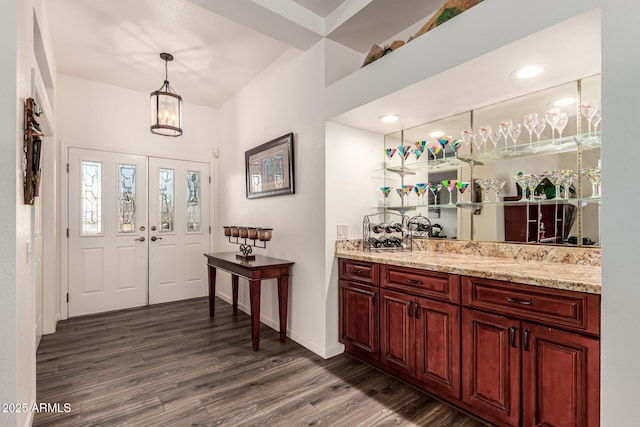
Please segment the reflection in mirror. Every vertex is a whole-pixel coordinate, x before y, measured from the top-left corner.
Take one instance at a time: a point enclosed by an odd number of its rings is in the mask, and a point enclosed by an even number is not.
[[[600,75],[561,85],[391,134],[385,136],[384,165],[381,169],[378,206],[407,213],[410,217],[419,213],[443,227],[441,235],[454,239],[559,244],[599,244],[600,124]],[[467,197],[456,190],[459,182],[468,189]]]

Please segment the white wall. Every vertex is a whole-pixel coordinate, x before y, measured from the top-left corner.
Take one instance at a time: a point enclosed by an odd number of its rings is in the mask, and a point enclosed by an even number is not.
[[[64,147],[77,147],[196,161],[209,163],[212,177],[214,173],[213,147],[217,146],[218,111],[211,108],[183,102],[183,135],[177,138],[155,135],[150,132],[149,94],[95,82],[61,74],[58,78],[57,103],[58,137]],[[63,280],[60,291],[60,295],[66,295],[68,287],[65,273],[66,247],[67,241],[63,238],[62,245]],[[60,298],[60,318],[67,319],[67,304],[65,298]],[[62,207],[65,213],[66,197],[66,175],[60,167],[63,176]],[[210,197],[210,213],[214,210],[215,192]],[[66,228],[67,215],[62,215],[62,229]],[[62,163],[66,163],[66,153],[62,154]],[[210,249],[213,250],[213,236],[210,240]]]
[[[269,242],[266,249],[257,249],[256,253],[295,261],[290,280],[288,330],[291,338],[318,354],[325,355],[326,319],[324,269],[325,160],[324,155],[324,42],[320,42],[304,53],[291,49],[244,88],[220,109],[220,160],[217,178],[218,188],[217,218],[214,228],[217,251],[238,251],[238,246],[227,243],[222,234],[222,225],[262,226],[274,228],[273,240]],[[244,151],[292,131],[295,139],[295,194],[276,197],[247,200],[245,194],[245,170]],[[272,280],[262,283],[261,320],[277,329],[278,321],[277,292]],[[219,272],[217,293],[225,299],[230,299],[230,275]],[[248,288],[241,279],[238,302],[245,311],[248,306]]]

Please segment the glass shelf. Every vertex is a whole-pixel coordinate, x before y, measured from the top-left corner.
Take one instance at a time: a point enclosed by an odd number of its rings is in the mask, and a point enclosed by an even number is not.
[[[545,140],[538,142],[519,144],[494,150],[482,151],[476,153],[458,154],[459,161],[469,162],[473,161],[476,164],[483,164],[480,162],[487,162],[522,157],[529,157],[538,155],[557,154],[567,152],[576,151],[581,142],[584,149],[600,148],[601,144],[601,140],[600,133],[598,132],[590,136],[587,134],[575,135],[558,138]]]
[[[489,205],[508,206],[520,206],[529,204],[546,205],[552,205],[558,203],[570,204],[577,206],[580,204],[584,206],[588,204],[600,204],[602,198],[598,197],[587,197],[585,198],[572,198],[564,199],[566,198],[550,199],[537,199],[533,201],[525,199],[523,199],[512,201],[502,201],[498,202],[494,201],[476,202],[458,202],[453,206],[460,208],[476,208]],[[448,205],[432,205],[435,207],[445,207]]]

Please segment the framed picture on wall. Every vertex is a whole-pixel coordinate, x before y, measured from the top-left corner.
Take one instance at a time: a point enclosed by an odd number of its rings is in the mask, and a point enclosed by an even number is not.
[[[294,182],[294,156],[293,133],[289,133],[245,152],[246,178],[246,195],[247,199],[276,196],[295,193]]]

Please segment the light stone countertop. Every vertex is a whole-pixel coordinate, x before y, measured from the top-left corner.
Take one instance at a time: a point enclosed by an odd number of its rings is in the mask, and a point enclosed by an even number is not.
[[[601,294],[601,266],[571,264],[541,261],[529,261],[514,259],[441,252],[411,251],[385,252],[364,251],[356,249],[352,250],[337,248],[335,255],[339,258],[373,262],[469,276],[506,281],[537,286],[596,294]]]

